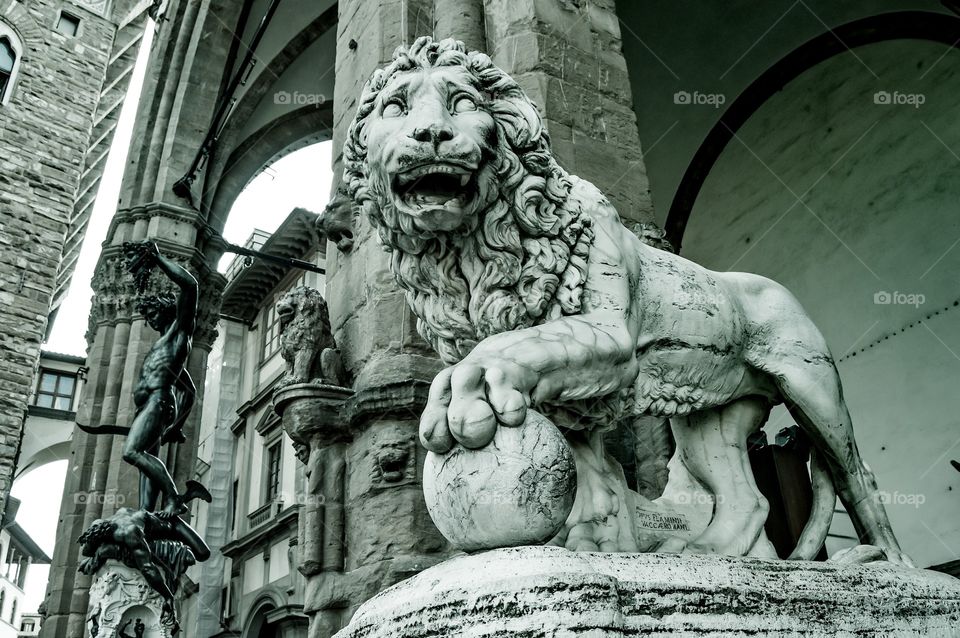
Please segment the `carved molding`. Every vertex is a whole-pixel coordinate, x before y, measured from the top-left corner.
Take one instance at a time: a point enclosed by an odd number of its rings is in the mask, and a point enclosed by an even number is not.
[[[84,624],[91,638],[119,638],[119,631],[127,620],[141,619],[146,626],[145,637],[154,638],[173,638],[169,629],[160,623],[163,600],[159,593],[150,587],[138,571],[114,560],[109,560],[95,575],[89,591],[88,613]],[[134,635],[133,623],[124,630],[128,635]]]
[[[126,269],[121,246],[110,246],[104,249],[92,279],[93,294],[86,338],[91,346],[98,327],[132,321],[140,318],[136,310],[137,293],[133,278]],[[158,245],[163,253],[192,272],[197,278],[200,288],[197,323],[194,335],[194,346],[208,349],[217,336],[221,297],[226,281],[222,275],[205,266],[196,251],[157,240]],[[176,293],[175,285],[157,272],[150,277],[145,294]]]

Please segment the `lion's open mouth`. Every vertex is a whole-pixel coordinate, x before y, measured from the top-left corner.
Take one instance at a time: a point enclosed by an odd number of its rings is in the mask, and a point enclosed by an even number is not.
[[[431,164],[417,167],[398,173],[393,180],[393,191],[400,200],[410,208],[457,205],[462,206],[475,196],[477,190],[473,171],[460,166],[448,164]]]

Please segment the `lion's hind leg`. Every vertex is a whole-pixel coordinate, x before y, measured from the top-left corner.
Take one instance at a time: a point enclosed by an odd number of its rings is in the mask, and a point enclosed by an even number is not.
[[[766,365],[776,368],[768,371],[775,379],[789,411],[810,438],[825,462],[841,500],[849,513],[861,542],[882,548],[891,562],[912,566],[912,561],[901,552],[885,510],[879,498],[879,491],[873,474],[862,460],[855,441],[851,419],[843,398],[839,375],[830,357],[805,357],[803,362],[782,358]]]
[[[769,404],[763,399],[747,397],[724,406],[694,413],[685,418],[676,418],[671,420],[680,458],[687,470],[714,495],[714,513],[709,526],[697,537],[681,545],[666,543],[660,551],[681,551],[739,556],[758,553],[768,555],[768,543],[763,531],[769,509],[768,504],[756,485],[747,453],[747,437],[762,426],[769,413]]]

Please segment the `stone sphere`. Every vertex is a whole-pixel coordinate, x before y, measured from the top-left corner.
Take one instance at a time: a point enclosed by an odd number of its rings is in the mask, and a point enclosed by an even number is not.
[[[428,451],[424,469],[423,485],[427,508],[435,524],[447,540],[465,552],[513,546],[543,544],[558,533],[571,511],[576,491],[576,469],[572,452],[563,436],[549,419],[529,409],[525,421],[518,427],[499,426],[492,442],[484,448],[473,450],[457,445],[443,456]]]

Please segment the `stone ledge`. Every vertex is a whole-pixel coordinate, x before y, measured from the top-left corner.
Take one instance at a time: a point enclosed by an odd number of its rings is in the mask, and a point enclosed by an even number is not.
[[[574,553],[557,547],[519,547],[455,557],[394,586],[362,605],[349,626],[336,634],[336,638],[406,638],[436,636],[484,637],[489,636],[759,636],[952,636],[960,622],[960,580],[939,573],[886,566],[741,559],[707,555]]]

